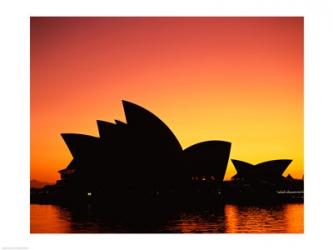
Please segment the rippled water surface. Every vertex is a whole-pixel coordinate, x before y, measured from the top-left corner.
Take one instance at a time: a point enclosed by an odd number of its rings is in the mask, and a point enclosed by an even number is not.
[[[124,221],[119,221],[116,217],[112,219],[108,218],[107,220],[97,217],[87,209],[83,212],[79,212],[66,208],[55,205],[33,205],[30,206],[31,221],[30,228],[32,233],[156,233],[242,233],[303,233],[303,204],[286,204],[259,206],[241,205],[234,205],[228,204],[218,211],[204,210],[197,212],[192,212],[188,211],[161,217],[163,218],[154,219],[143,217],[136,219],[132,219],[128,218]]]

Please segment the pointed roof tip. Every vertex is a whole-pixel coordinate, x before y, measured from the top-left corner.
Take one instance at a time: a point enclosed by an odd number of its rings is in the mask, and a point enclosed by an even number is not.
[[[60,134],[66,145],[69,147],[72,135],[74,134],[71,133],[62,133]]]
[[[74,135],[71,133],[62,133],[60,134],[63,139],[66,140],[66,138],[70,137],[68,136]]]
[[[240,166],[238,165],[244,166],[244,165],[253,167],[256,165],[248,162],[247,162],[239,160],[234,159],[230,159],[236,169]]]
[[[144,110],[146,112],[151,113],[150,111],[143,107],[133,102],[128,101],[126,100],[122,100],[122,102],[123,108],[125,112],[125,115],[126,117],[126,113],[131,111],[132,110],[142,110],[140,111]]]
[[[66,141],[68,139],[72,140],[83,139],[83,138],[86,139],[99,139],[98,137],[90,135],[77,133],[62,133],[60,134],[62,138]]]
[[[121,100],[123,107],[127,106],[128,105],[137,105],[129,101],[125,100]]]
[[[230,159],[231,161],[236,163],[239,162],[250,164],[252,165],[252,164],[247,162],[235,159]]]
[[[100,120],[96,120],[96,122],[98,126],[103,125],[109,125],[110,126],[115,125],[117,124],[108,121]]]
[[[129,110],[136,109],[141,108],[139,109],[144,109],[144,108],[132,102],[125,100],[120,101],[122,102],[123,110],[124,108],[125,115],[126,117],[126,115]]]
[[[65,132],[67,133],[62,133],[60,134],[63,138],[73,136],[82,136],[80,135],[85,136],[85,134],[74,133],[67,132]]]
[[[121,100],[124,110],[129,109],[138,109],[143,110],[154,115],[155,117],[155,114],[154,114],[150,111],[144,107],[134,102],[126,100]]]
[[[271,160],[263,162],[257,164],[255,165],[266,164],[270,164],[276,162],[283,162],[287,163],[287,166],[294,160],[290,159],[274,159],[276,160]]]
[[[98,131],[99,133],[99,137],[101,138],[105,136],[106,131],[109,131],[113,129],[116,125],[116,124],[111,122],[99,120],[96,120],[97,124]]]
[[[124,122],[116,119],[113,121],[115,121],[115,125],[128,125]]]

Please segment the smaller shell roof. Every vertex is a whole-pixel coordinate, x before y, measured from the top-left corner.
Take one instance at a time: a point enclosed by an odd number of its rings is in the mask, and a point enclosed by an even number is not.
[[[224,176],[229,158],[230,151],[231,147],[231,143],[224,141],[213,140],[211,141],[207,141],[195,144],[189,147],[184,150],[185,164],[188,173],[189,173],[193,176]]]
[[[76,158],[81,156],[86,153],[90,153],[90,150],[96,150],[97,148],[97,144],[100,138],[88,135],[71,133],[62,133],[61,135],[69,149],[73,157]]]
[[[243,177],[265,178],[274,178],[282,176],[283,173],[292,161],[293,160],[287,159],[281,159],[266,161],[255,165],[242,161],[231,159],[233,160],[231,160],[235,167],[237,171],[236,177],[237,176],[238,177],[242,176]]]

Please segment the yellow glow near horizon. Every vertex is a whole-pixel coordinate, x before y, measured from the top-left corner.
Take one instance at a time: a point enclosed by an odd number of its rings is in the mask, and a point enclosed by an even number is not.
[[[121,103],[123,99],[136,103],[154,113],[170,127],[184,148],[201,141],[212,140],[223,140],[232,142],[230,158],[255,163],[280,158],[293,160],[286,172],[297,178],[302,178],[303,174],[303,19],[296,17],[257,18],[95,18],[31,18],[31,179],[53,182],[60,178],[57,171],[66,167],[72,158],[59,133],[70,132],[98,135],[96,119],[111,121],[115,119],[125,120]],[[230,160],[225,179],[230,178],[235,172]]]

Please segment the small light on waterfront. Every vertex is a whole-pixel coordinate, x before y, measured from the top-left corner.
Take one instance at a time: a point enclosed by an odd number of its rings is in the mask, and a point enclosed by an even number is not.
[[[87,196],[92,196],[92,194],[93,193],[89,192],[88,191]]]

